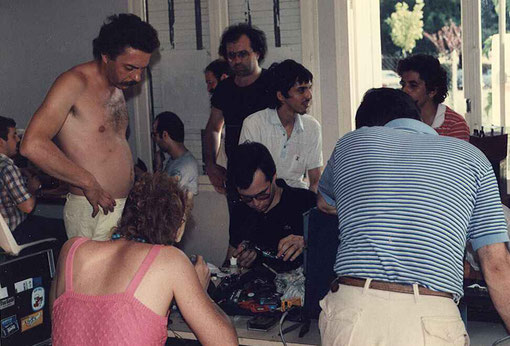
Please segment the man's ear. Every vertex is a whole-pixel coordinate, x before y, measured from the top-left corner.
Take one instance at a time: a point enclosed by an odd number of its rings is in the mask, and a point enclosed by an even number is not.
[[[220,80],[221,81],[222,81],[230,76],[225,73],[221,75]]]
[[[105,54],[101,54],[101,58],[102,62],[106,64],[109,61],[107,60],[112,60],[108,57],[109,56]]]
[[[282,102],[286,99],[280,91],[277,91],[276,95],[278,100],[281,102]]]
[[[427,95],[431,98],[434,98],[437,93],[437,88],[432,89],[434,90],[427,91]]]

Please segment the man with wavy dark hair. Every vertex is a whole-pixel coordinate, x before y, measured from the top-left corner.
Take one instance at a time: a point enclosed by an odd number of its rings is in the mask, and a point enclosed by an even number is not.
[[[323,163],[321,128],[319,122],[307,113],[312,101],[312,86],[313,76],[311,72],[302,65],[290,59],[271,65],[268,71],[271,80],[270,93],[272,104],[267,108],[251,115],[244,120],[239,142],[251,141],[262,143],[268,148],[276,164],[278,177],[284,180],[290,186],[300,188],[308,188],[316,193]]]
[[[123,91],[140,82],[153,52],[159,47],[157,32],[149,24],[132,14],[111,15],[101,29],[99,35],[93,42],[93,52],[95,59],[74,67],[60,75],[54,83],[42,104],[34,115],[26,131],[20,152],[47,173],[71,185],[64,212],[64,220],[69,238],[80,235],[99,240],[109,239],[110,230],[120,218],[125,200],[132,186],[134,177],[132,157],[126,137],[128,115]]]
[[[447,72],[441,65],[438,59],[430,55],[421,54],[417,54],[399,61],[397,71],[401,78],[402,90],[412,97],[420,109],[422,121],[433,128],[441,135],[455,137],[464,140],[469,141],[469,128],[464,118],[443,103],[448,93],[448,87]]]

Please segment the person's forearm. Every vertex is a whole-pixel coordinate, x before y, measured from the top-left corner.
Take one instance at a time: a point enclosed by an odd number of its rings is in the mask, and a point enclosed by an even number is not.
[[[490,296],[495,307],[505,324],[508,331],[510,331],[510,260],[507,260],[503,263],[496,265],[489,269],[484,270],[484,277],[487,284]]]
[[[219,340],[222,345],[238,345],[238,339],[236,331],[231,320],[219,306],[215,303],[213,303],[217,313],[220,320],[221,321],[217,327],[222,327],[217,329],[219,329],[222,335],[217,335],[219,336]]]
[[[21,148],[21,154],[26,157],[48,174],[58,179],[83,189],[94,185],[95,179],[91,173],[69,160],[61,150],[50,140],[32,140],[29,142],[23,142]]]
[[[327,214],[334,215],[338,214],[337,213],[336,207],[328,204],[320,192],[318,192],[317,197],[317,208],[323,212]]]
[[[221,133],[207,128],[205,136],[205,162],[206,166],[216,164],[216,160],[220,145],[220,139]]]

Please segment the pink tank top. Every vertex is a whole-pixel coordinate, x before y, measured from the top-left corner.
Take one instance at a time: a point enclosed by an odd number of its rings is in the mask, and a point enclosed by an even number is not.
[[[133,296],[142,279],[161,249],[160,245],[153,246],[142,263],[139,269],[129,284],[125,292],[113,294],[94,296],[73,292],[73,275],[72,271],[74,256],[78,247],[89,239],[81,238],[73,243],[66,259],[65,270],[65,292],[55,300],[53,307],[52,340],[52,345],[164,345],[167,338],[167,317],[161,316],[151,310]]]

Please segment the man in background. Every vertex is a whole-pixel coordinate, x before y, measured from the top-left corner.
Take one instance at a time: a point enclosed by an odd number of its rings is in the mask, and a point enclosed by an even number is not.
[[[441,135],[455,137],[469,142],[470,130],[464,118],[443,103],[448,93],[448,87],[447,72],[441,65],[438,59],[430,55],[421,54],[417,54],[399,61],[397,71],[401,78],[402,90],[413,98],[420,110],[422,121],[433,128]]]
[[[204,73],[207,90],[212,96],[219,82],[227,78],[232,74],[230,68],[229,63],[222,59],[217,59],[213,61],[205,68]]]
[[[15,240],[20,245],[46,238],[54,237],[57,238],[56,255],[63,244],[67,239],[65,234],[64,223],[60,220],[47,218],[30,214],[34,211],[36,203],[36,195],[42,186],[37,176],[30,176],[26,179],[21,173],[20,168],[15,165],[12,159],[18,152],[18,144],[20,140],[16,132],[16,124],[13,119],[0,116],[0,212],[4,220],[11,231]]]
[[[153,125],[153,140],[163,152],[167,153],[169,157],[164,166],[163,171],[169,175],[178,179],[180,187],[187,190],[195,195],[198,195],[198,186],[199,164],[190,151],[185,147],[184,142],[185,133],[183,121],[174,113],[169,111],[158,114]]]

